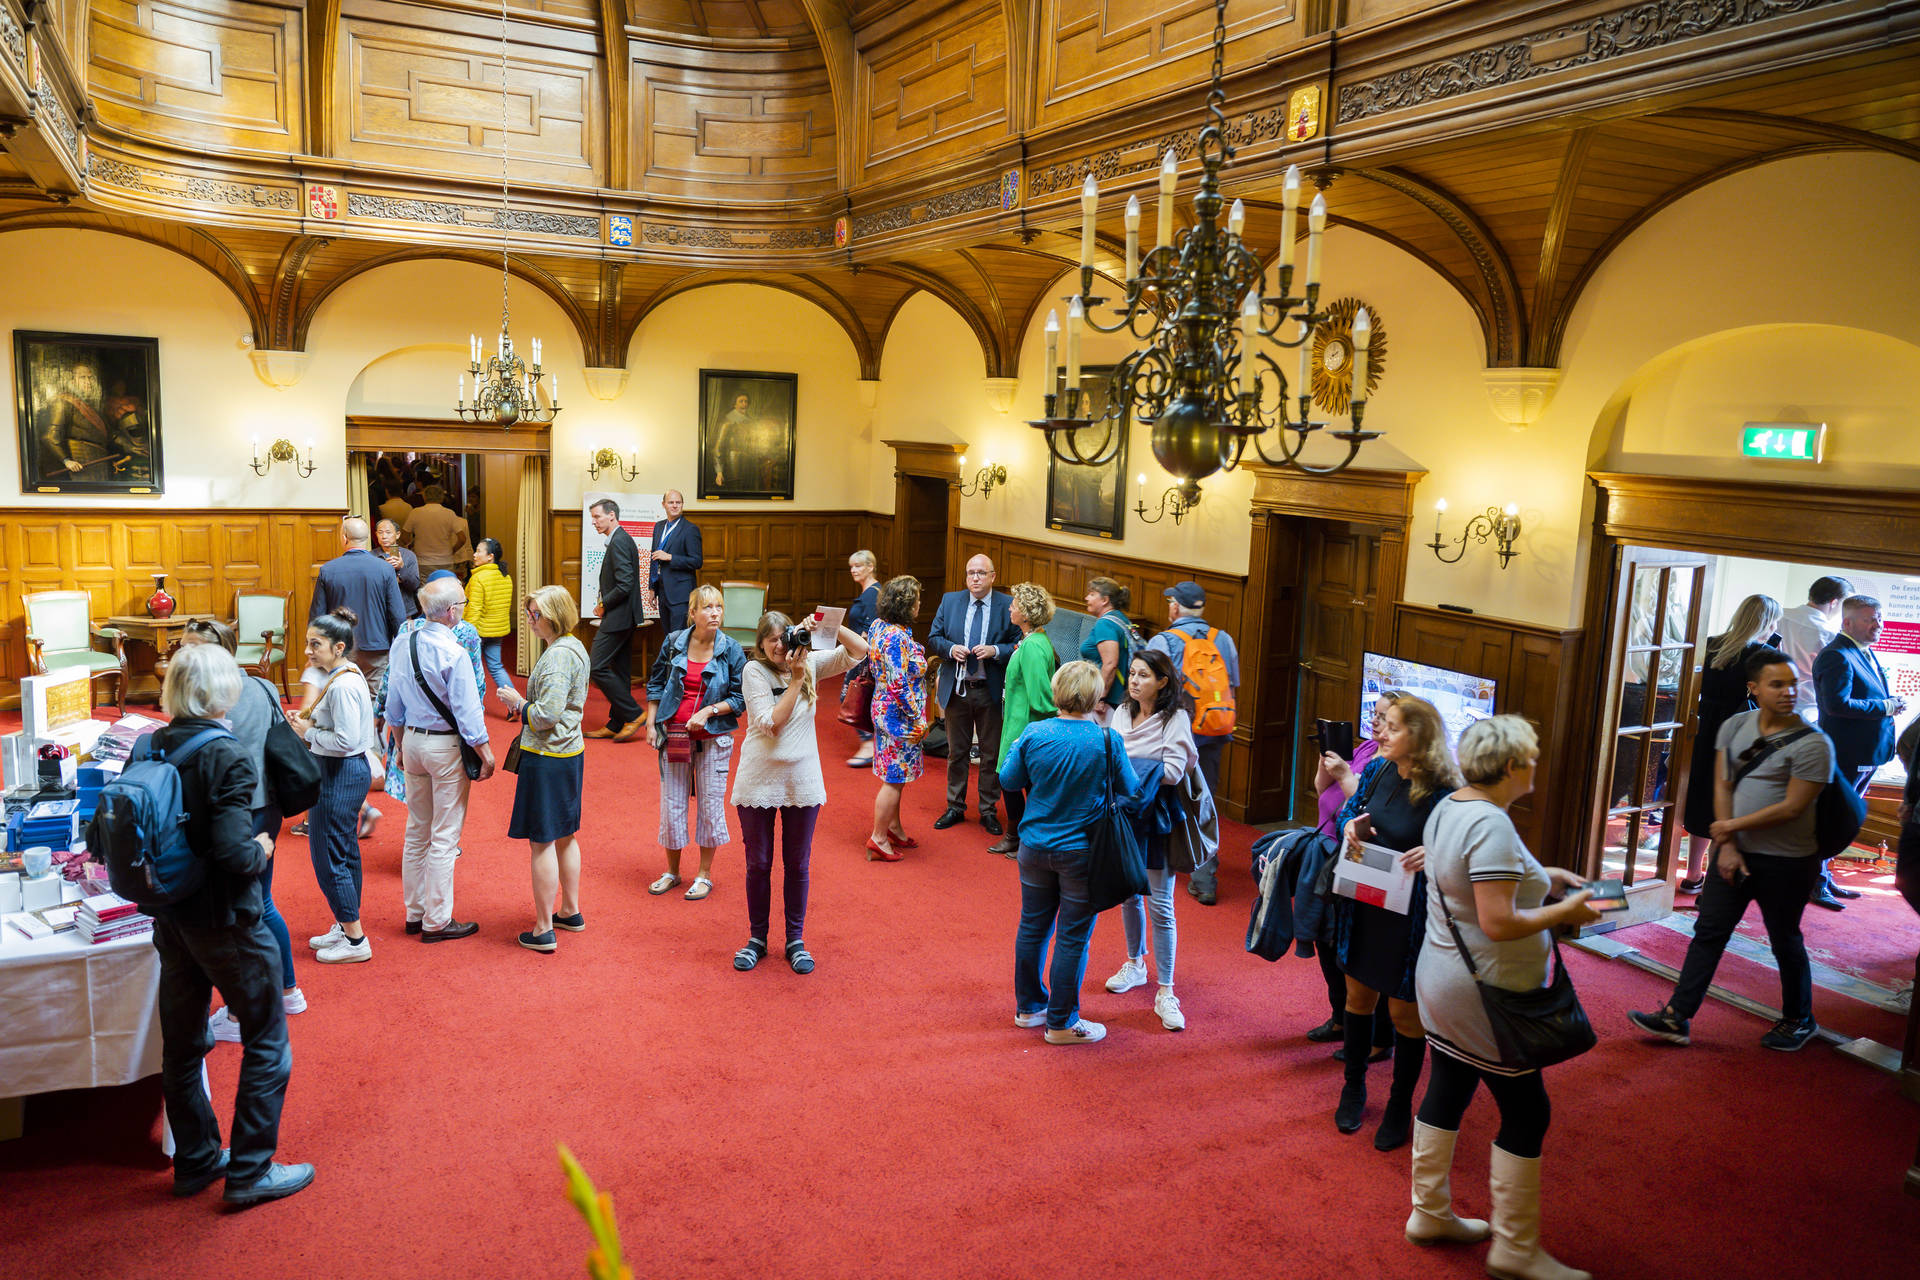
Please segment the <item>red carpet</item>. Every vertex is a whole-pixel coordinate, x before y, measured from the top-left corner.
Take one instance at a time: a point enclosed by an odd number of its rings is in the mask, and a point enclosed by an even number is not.
[[[820,971],[800,979],[775,958],[743,976],[728,965],[745,932],[738,841],[721,852],[716,893],[703,904],[644,893],[659,868],[651,750],[589,743],[584,932],[543,958],[513,945],[528,920],[526,850],[503,839],[511,780],[478,786],[458,877],[458,916],[482,922],[477,939],[425,948],[401,936],[396,805],[369,847],[367,889],[374,961],[335,969],[299,962],[311,1009],[291,1021],[296,1059],[282,1134],[282,1158],[315,1162],[320,1180],[293,1200],[230,1216],[210,1196],[177,1203],[156,1146],[155,1084],[32,1100],[26,1138],[0,1146],[9,1224],[0,1273],[38,1279],[86,1269],[113,1276],[559,1276],[579,1273],[589,1237],[563,1195],[554,1143],[567,1142],[614,1202],[638,1277],[1035,1276],[1479,1276],[1485,1249],[1417,1250],[1399,1236],[1407,1210],[1407,1153],[1371,1149],[1386,1071],[1364,1132],[1343,1138],[1331,1126],[1337,1068],[1301,1034],[1325,1016],[1324,989],[1311,961],[1266,964],[1244,954],[1250,830],[1231,827],[1220,907],[1204,909],[1182,894],[1179,985],[1191,1029],[1171,1035],[1150,1014],[1151,988],[1111,997],[1100,985],[1123,956],[1120,922],[1105,918],[1095,933],[1084,1006],[1112,1032],[1101,1046],[1057,1049],[1009,1023],[1017,877],[974,824],[932,833],[943,795],[934,775],[908,789],[907,826],[924,844],[899,865],[867,864],[858,853],[874,788],[871,776],[830,763],[808,934]],[[1920,1206],[1899,1194],[1920,1119],[1889,1078],[1817,1046],[1795,1056],[1760,1052],[1753,1020],[1728,1012],[1702,1019],[1691,1050],[1648,1044],[1629,1033],[1624,1010],[1658,1003],[1661,984],[1631,968],[1574,954],[1569,964],[1603,1040],[1596,1051],[1553,1072],[1546,1241],[1562,1258],[1606,1276],[1709,1275],[1892,1276],[1910,1271]],[[301,941],[326,923],[300,840],[286,842],[277,896]],[[1481,1214],[1494,1111],[1484,1098],[1470,1114],[1454,1183],[1464,1209]],[[227,1111],[239,1049],[221,1045],[210,1058],[217,1109]],[[822,728],[829,763],[851,753],[852,735],[835,723]]]

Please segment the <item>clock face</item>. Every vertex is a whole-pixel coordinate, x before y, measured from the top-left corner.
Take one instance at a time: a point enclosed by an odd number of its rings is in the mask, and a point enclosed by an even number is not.
[[[1350,352],[1347,342],[1343,339],[1330,340],[1323,349],[1321,361],[1324,369],[1331,373],[1338,373],[1344,371],[1350,362]]]

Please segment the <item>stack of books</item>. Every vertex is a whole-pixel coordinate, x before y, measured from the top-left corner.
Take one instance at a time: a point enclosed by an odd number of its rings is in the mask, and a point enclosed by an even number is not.
[[[7,839],[10,852],[44,845],[55,850],[65,850],[72,847],[79,835],[79,802],[73,798],[38,802],[26,809],[13,811],[7,818]]]
[[[151,932],[153,925],[152,918],[140,913],[136,904],[110,891],[82,899],[76,919],[76,928],[89,943],[100,943]]]

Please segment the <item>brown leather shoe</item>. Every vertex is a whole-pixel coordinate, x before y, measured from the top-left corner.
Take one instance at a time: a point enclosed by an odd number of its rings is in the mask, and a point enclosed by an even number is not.
[[[620,743],[633,741],[639,734],[642,722],[637,720],[624,726],[616,733],[612,735],[612,741]]]
[[[987,852],[1011,858],[1017,857],[1019,846],[1017,837],[1005,836],[988,847]]]
[[[588,738],[599,739],[609,739],[616,736],[616,731],[607,727],[603,727],[592,730],[585,731],[584,736]]]

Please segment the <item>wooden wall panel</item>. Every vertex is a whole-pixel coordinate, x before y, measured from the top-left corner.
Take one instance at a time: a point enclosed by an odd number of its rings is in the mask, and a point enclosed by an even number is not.
[[[1169,84],[1204,81],[1210,59],[1214,19],[1213,0],[1047,0],[1043,14],[1040,118],[1047,124],[1141,99]],[[1264,58],[1289,34],[1275,29],[1293,24],[1297,3],[1265,0],[1228,0],[1228,35],[1225,63],[1229,71]]]
[[[1577,867],[1582,833],[1579,807],[1586,790],[1574,718],[1570,713],[1580,676],[1580,631],[1561,631],[1474,615],[1463,615],[1403,603],[1395,606],[1393,654],[1401,658],[1491,678],[1497,682],[1496,711],[1524,716],[1535,725],[1542,746],[1535,793],[1512,806],[1512,818],[1529,848],[1546,864]]]
[[[642,189],[652,194],[707,194],[722,199],[773,199],[832,193],[836,186],[835,111],[825,66],[813,52],[804,58],[755,54],[752,69],[710,70],[634,59],[631,75],[640,108],[634,114],[634,153],[643,157]]]
[[[297,8],[229,0],[96,0],[91,11],[89,84],[102,120],[137,133],[285,153],[303,151],[301,66],[302,12]]]
[[[1001,4],[976,2],[952,5],[924,4],[910,23],[863,48],[859,114],[865,130],[863,161],[869,173],[904,171],[974,153],[1004,132],[1007,113],[1007,32]]]
[[[17,697],[19,679],[28,673],[22,593],[55,589],[88,590],[96,620],[112,614],[140,613],[153,590],[153,574],[162,572],[181,612],[230,617],[236,589],[291,591],[294,623],[305,618],[319,566],[340,553],[339,524],[343,512],[320,510],[235,511],[217,510],[116,511],[71,509],[12,512],[0,531],[0,700],[11,704]],[[151,654],[135,653],[137,671],[151,667]]]

